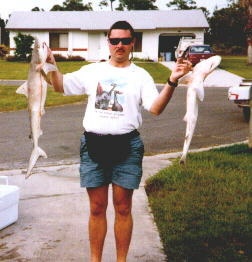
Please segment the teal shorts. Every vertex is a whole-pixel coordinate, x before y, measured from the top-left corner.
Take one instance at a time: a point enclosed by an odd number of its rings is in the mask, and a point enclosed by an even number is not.
[[[144,152],[144,145],[139,135],[135,136],[130,139],[130,151],[126,159],[118,163],[108,166],[104,167],[99,164],[91,159],[89,155],[87,150],[86,139],[84,135],[81,137],[80,152],[80,181],[81,187],[92,188],[108,185],[111,183],[115,184],[127,189],[135,189],[139,188],[140,183],[142,176],[142,163]]]

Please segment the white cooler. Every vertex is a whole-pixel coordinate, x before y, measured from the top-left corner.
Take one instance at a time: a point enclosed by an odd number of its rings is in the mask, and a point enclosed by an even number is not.
[[[0,176],[0,230],[4,228],[17,221],[18,217],[18,212],[19,192],[19,187],[12,185],[8,185],[8,177],[6,176]],[[6,184],[1,184],[2,181],[6,182],[4,183]]]

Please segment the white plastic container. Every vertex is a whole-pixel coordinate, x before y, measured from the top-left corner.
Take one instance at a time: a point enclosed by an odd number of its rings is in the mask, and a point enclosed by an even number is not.
[[[5,184],[0,184],[0,230],[4,228],[17,221],[18,217],[18,213],[19,193],[19,187],[12,185],[8,185],[8,177],[2,176],[0,176],[0,183],[5,180]]]

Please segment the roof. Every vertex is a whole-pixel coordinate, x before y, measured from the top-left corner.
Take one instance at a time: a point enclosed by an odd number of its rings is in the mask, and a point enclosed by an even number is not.
[[[26,29],[35,30],[55,29],[66,30],[76,29],[81,30],[108,30],[113,23],[119,20],[127,20],[133,26],[135,30],[148,30],[162,28],[208,28],[209,25],[205,16],[201,9],[194,9],[192,10],[170,10],[166,11],[162,10],[134,11],[50,11],[46,12],[42,11],[31,11],[13,12],[10,17],[6,26],[6,29],[11,30],[22,30]]]

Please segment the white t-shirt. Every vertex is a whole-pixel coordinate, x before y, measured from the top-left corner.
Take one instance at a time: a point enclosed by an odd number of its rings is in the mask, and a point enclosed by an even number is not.
[[[142,123],[141,109],[142,105],[146,110],[149,110],[153,102],[158,95],[158,91],[152,78],[148,72],[132,63],[130,66],[121,68],[112,66],[109,62],[101,62],[87,65],[72,73],[65,74],[63,77],[63,81],[64,93],[67,95],[73,95],[88,94],[88,102],[85,114],[83,120],[83,125],[86,131],[102,134],[123,134],[139,128]]]

